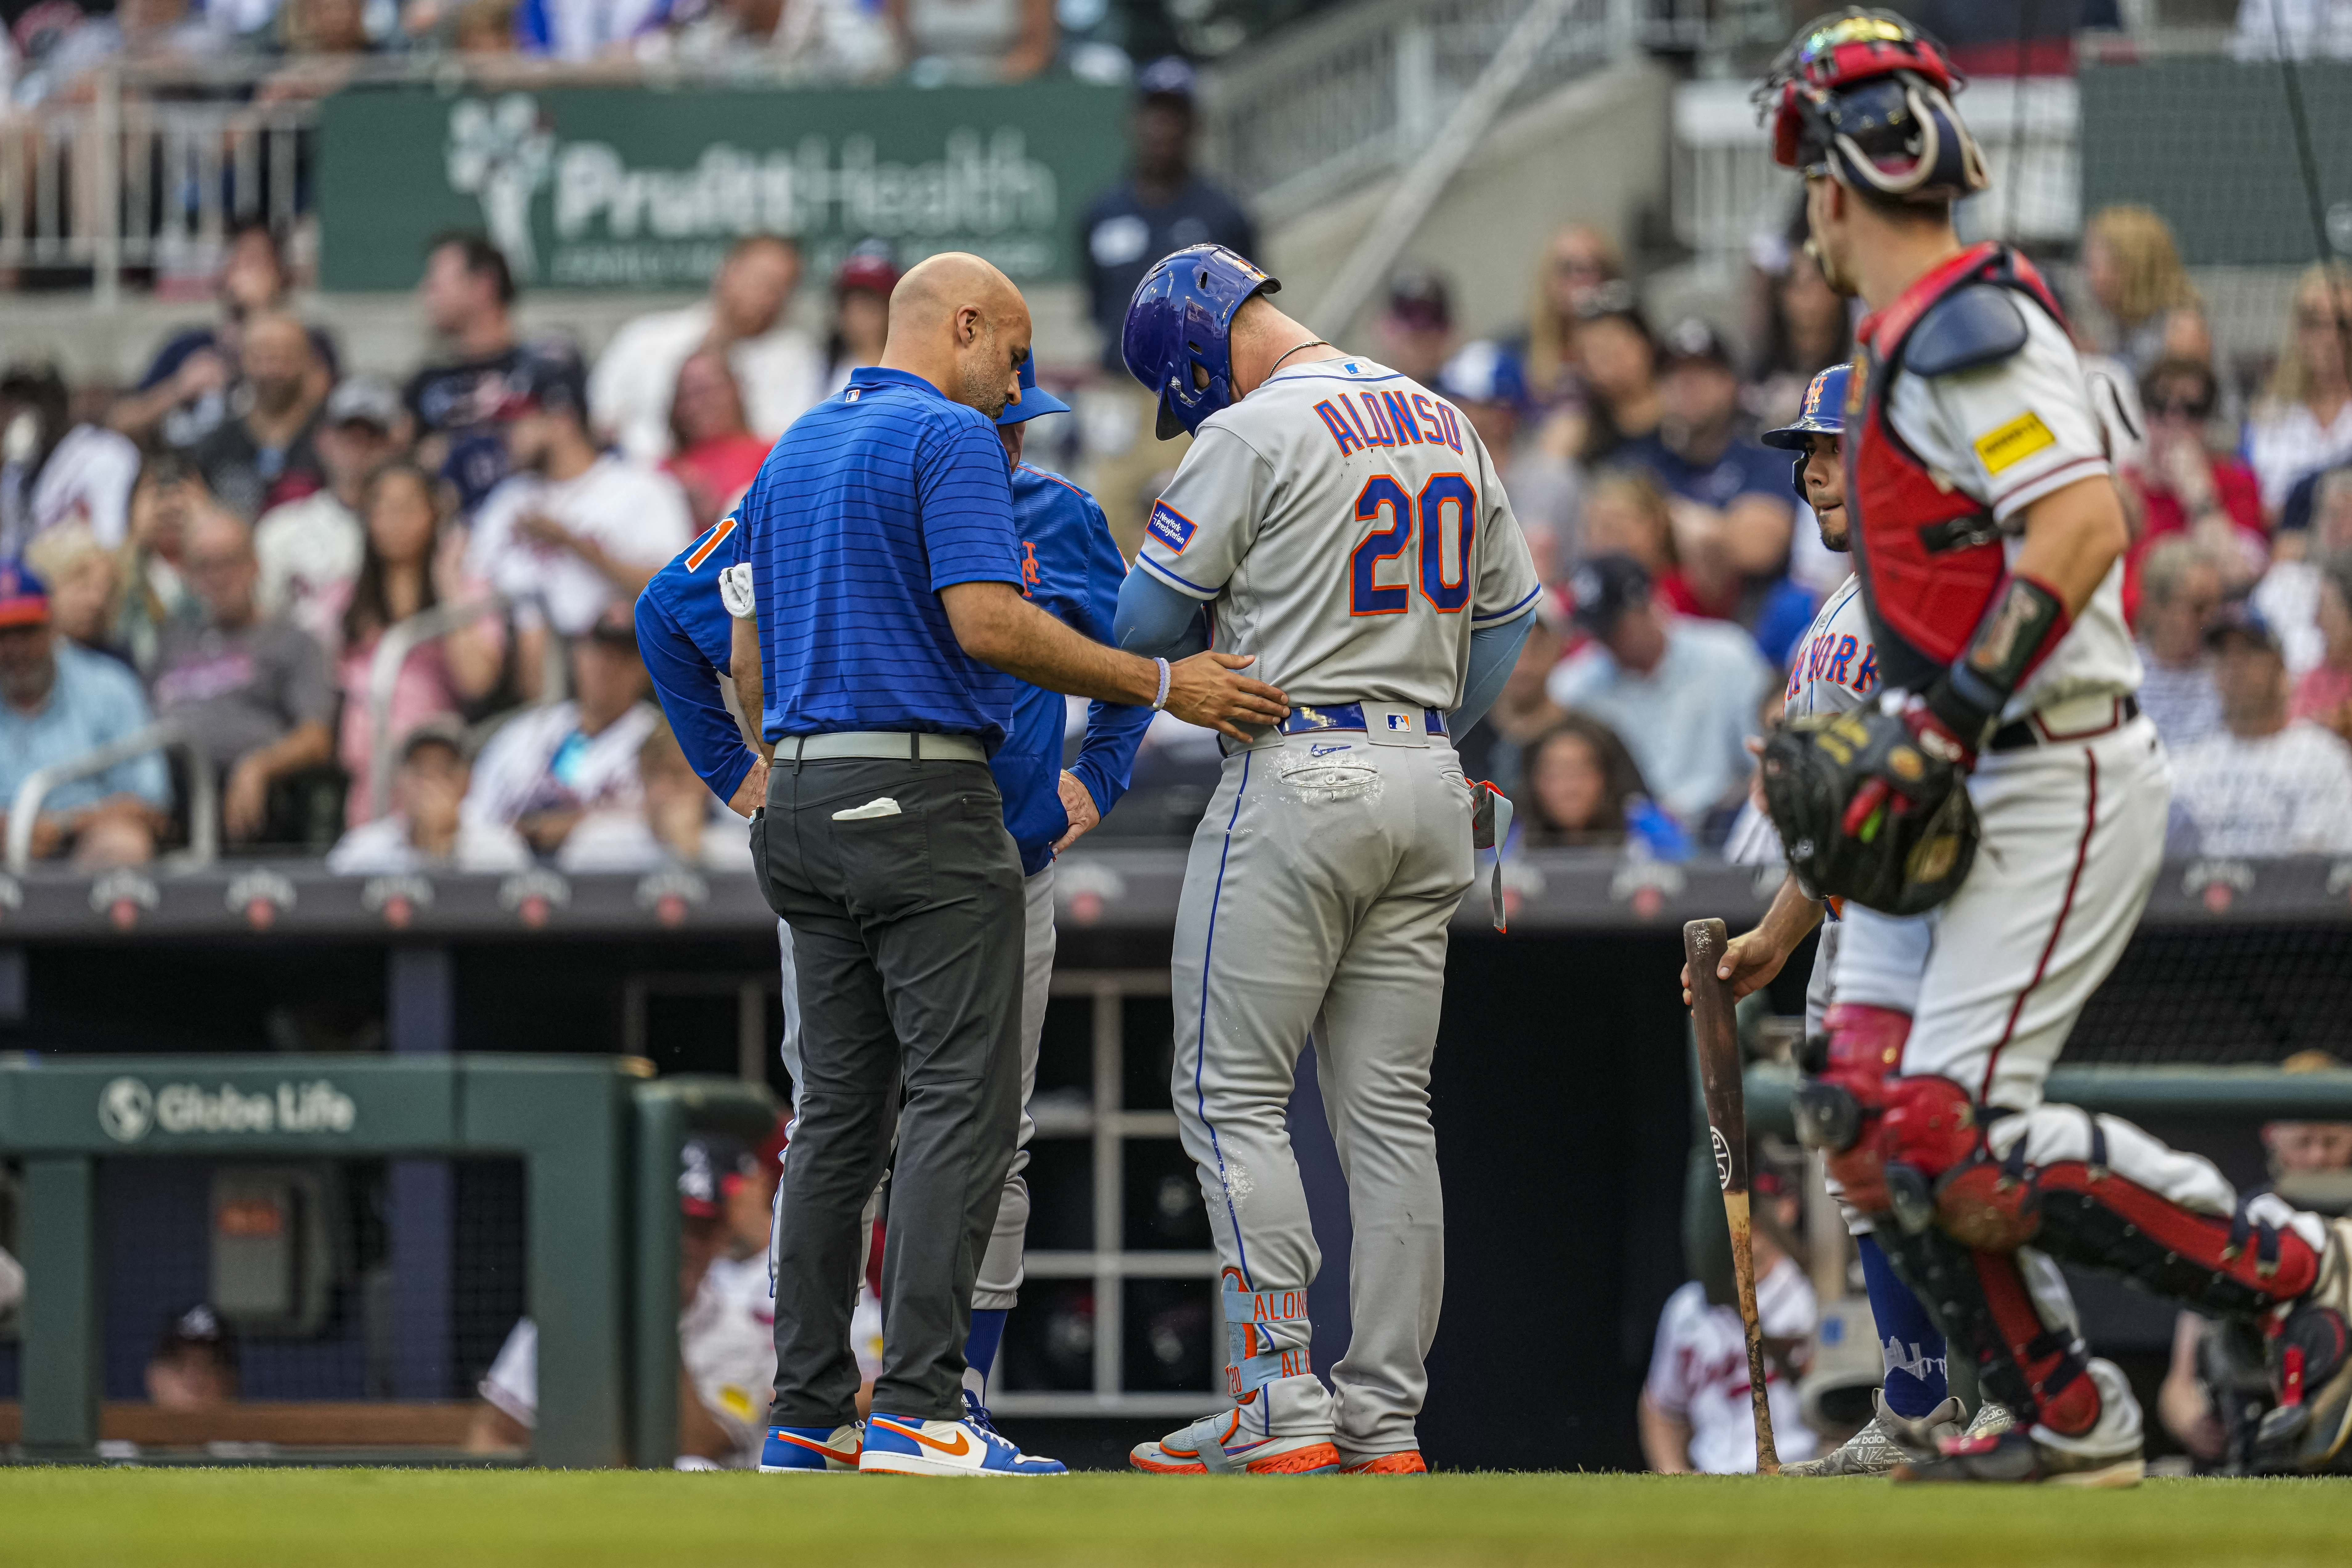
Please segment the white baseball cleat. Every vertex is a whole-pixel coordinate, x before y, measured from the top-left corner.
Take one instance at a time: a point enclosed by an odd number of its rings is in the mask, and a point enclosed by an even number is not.
[[[866,1423],[860,1473],[954,1477],[1040,1477],[1066,1475],[1066,1468],[1058,1461],[1027,1456],[989,1426],[972,1419],[941,1420],[893,1415],[877,1410]]]
[[[1948,1396],[1922,1417],[1906,1417],[1890,1410],[1882,1389],[1874,1392],[1874,1413],[1872,1419],[1837,1448],[1815,1459],[1782,1467],[1781,1475],[1799,1478],[1885,1476],[1906,1459],[1924,1459],[1935,1456],[1938,1438],[1962,1435],[1965,1409],[1958,1398]]]

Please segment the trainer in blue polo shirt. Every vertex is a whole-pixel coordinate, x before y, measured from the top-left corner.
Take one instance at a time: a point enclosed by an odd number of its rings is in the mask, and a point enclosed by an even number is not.
[[[1233,734],[1287,713],[1279,691],[1237,673],[1247,660],[1207,653],[1171,666],[1092,642],[1028,600],[1006,456],[992,423],[1016,397],[1032,332],[1026,306],[1007,279],[980,258],[949,252],[914,267],[894,290],[883,360],[785,431],[737,512],[752,583],[761,658],[732,659],[741,698],[757,702],[774,757],[751,837],[763,894],[792,929],[801,1024],[798,1119],[780,1197],[775,1289],[776,1382],[763,1468],[1051,1475],[1062,1467],[1022,1455],[964,1401],[964,1354],[976,1281],[1017,1145],[1024,889],[1021,864],[987,761],[1013,731],[1017,681],[1115,703],[1160,709]],[[858,1426],[848,1320],[862,1250],[861,1214],[888,1153],[890,1104],[902,1086],[883,1272],[885,1348],[868,1425]]]
[[[1024,682],[1018,689],[1012,736],[990,760],[1024,874],[1025,913],[1021,998],[1022,1082],[1033,1083],[1055,950],[1054,857],[1109,813],[1128,788],[1135,752],[1152,712],[1146,707],[1093,703],[1079,754],[1063,769],[1065,698]],[[729,604],[745,604],[740,525],[730,516],[708,531],[657,573],[637,601],[639,645],[659,698],[688,757],[713,791],[746,816],[764,793],[766,770],[726,705],[719,683],[733,657]],[[995,424],[1009,465],[1024,596],[1065,623],[1098,638],[1108,635],[1126,565],[1093,499],[1063,477],[1019,461],[1026,424],[1041,416],[1068,411],[1063,402],[1035,386],[1033,367],[1024,363],[1019,400],[1008,404]],[[965,1389],[982,1410],[1005,1320],[1022,1284],[1028,1195],[1024,1173],[1031,1124],[1024,1109],[1018,1144],[975,1282],[971,1328],[965,1345]],[[793,1082],[801,1082],[796,973],[790,928],[779,921],[786,1004],[783,1058]]]

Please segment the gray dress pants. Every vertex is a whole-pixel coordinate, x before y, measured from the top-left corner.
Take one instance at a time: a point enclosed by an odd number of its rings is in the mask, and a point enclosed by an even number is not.
[[[794,763],[778,755],[766,809],[753,829],[754,862],[770,905],[792,928],[797,971],[803,1075],[796,1131],[783,1162],[776,1300],[777,1377],[772,1423],[827,1427],[853,1420],[859,1378],[848,1335],[861,1252],[858,1218],[889,1157],[891,1089],[903,1081],[882,1281],[887,1347],[874,1408],[912,1419],[958,1419],[973,1286],[1014,1151],[1020,1105],[1020,984],[1024,927],[1023,876],[992,773],[979,762],[839,760]]]

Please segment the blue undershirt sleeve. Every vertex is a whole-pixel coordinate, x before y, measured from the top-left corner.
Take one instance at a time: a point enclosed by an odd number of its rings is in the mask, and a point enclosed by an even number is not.
[[[1456,738],[1465,737],[1484,718],[1502,690],[1534,626],[1534,606],[1512,620],[1473,630],[1462,703],[1448,716],[1448,731]]]
[[[652,679],[657,698],[682,750],[696,772],[722,802],[730,801],[756,759],[720,695],[718,672],[661,605],[649,595],[640,595],[635,616],[641,658]]]
[[[1118,647],[1144,657],[1177,658],[1202,651],[1209,646],[1204,604],[1167,585],[1141,568],[1129,570],[1118,591],[1114,626]]]

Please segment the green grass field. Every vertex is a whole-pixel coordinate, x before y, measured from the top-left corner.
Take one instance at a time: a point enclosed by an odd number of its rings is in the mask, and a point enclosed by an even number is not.
[[[1099,1475],[1024,1484],[786,1479],[739,1474],[354,1470],[0,1468],[0,1563],[8,1568],[378,1565],[776,1565],[919,1562],[940,1564],[1263,1563],[1278,1565],[1515,1563],[1677,1564],[2032,1568],[2051,1564],[2333,1564],[2352,1561],[2352,1481],[2158,1481],[2127,1492],[1895,1489],[1885,1483],[1513,1474],[1441,1476],[1421,1480],[1181,1481]]]

